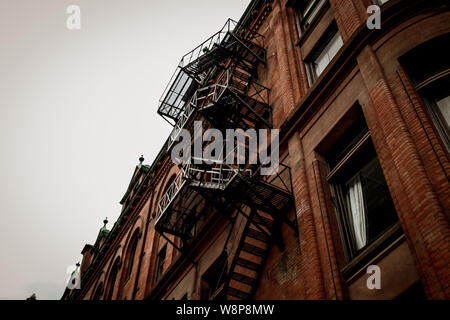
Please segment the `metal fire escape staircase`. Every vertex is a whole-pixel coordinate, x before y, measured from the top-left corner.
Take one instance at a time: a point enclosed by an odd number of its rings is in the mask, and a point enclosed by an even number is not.
[[[181,113],[170,135],[170,140],[168,146],[169,150],[179,138],[180,133],[182,129],[192,128],[191,124],[200,115],[210,123],[213,127],[221,129],[232,128],[240,128],[244,130],[251,128],[271,128],[272,124],[272,117],[268,99],[269,94],[269,90],[265,87],[254,82],[250,83],[250,75],[240,70],[232,68],[224,70],[216,83],[197,89]]]
[[[284,246],[281,234],[281,225],[284,221],[297,232],[296,220],[290,221],[287,217],[286,210],[293,205],[290,171],[288,167],[281,165],[279,172],[273,176],[269,176],[263,179],[254,177],[242,177],[243,183],[235,188],[230,195],[232,199],[236,199],[249,209],[246,214],[242,207],[234,207],[244,217],[245,224],[243,230],[234,241],[237,245],[232,244],[231,250],[225,244],[225,250],[232,261],[227,271],[224,285],[217,294],[229,300],[251,299],[256,291],[265,263],[272,245],[277,244],[282,251]]]
[[[209,219],[205,215],[212,207],[217,212],[225,213],[233,223],[224,251],[228,257],[229,263],[221,276],[224,281],[215,294],[230,299],[249,299],[255,293],[263,268],[271,247],[274,243],[282,247],[281,225],[284,221],[297,232],[296,220],[289,220],[286,213],[293,205],[290,169],[282,164],[277,173],[271,176],[260,176],[260,165],[240,164],[228,164],[223,161],[195,162],[202,159],[192,158],[190,162],[182,165],[178,174],[159,201],[156,214],[155,228],[161,235],[170,234],[182,239],[182,247],[177,249],[183,252],[183,248],[196,237],[198,222]],[[163,95],[158,112],[175,127],[171,133],[168,149],[170,150],[179,137],[182,129],[192,130],[193,120],[201,118],[207,119],[209,124],[223,132],[228,128],[256,129],[272,127],[272,116],[268,98],[269,90],[254,81],[256,67],[259,62],[265,62],[265,54],[263,37],[255,32],[236,26],[236,22],[228,20],[223,29],[189,53],[184,56]],[[239,216],[244,226],[232,239],[231,233],[235,227]],[[246,160],[249,151],[245,146]]]

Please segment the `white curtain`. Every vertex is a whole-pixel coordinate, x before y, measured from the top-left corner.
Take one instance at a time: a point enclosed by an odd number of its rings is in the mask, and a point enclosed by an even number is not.
[[[358,250],[362,248],[367,244],[366,227],[366,218],[362,188],[360,176],[358,174],[348,182],[347,185],[348,189],[347,198],[350,217],[349,217],[352,224],[356,243],[356,246]]]
[[[442,113],[444,119],[447,125],[450,127],[450,96],[448,96],[444,98],[438,101],[437,100],[437,104],[441,113]]]

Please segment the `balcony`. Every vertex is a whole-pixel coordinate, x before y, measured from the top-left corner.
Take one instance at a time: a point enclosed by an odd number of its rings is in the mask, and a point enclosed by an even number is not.
[[[228,203],[242,203],[248,206],[275,216],[282,216],[286,207],[292,204],[292,193],[289,168],[281,164],[279,172],[272,176],[259,177],[249,169],[231,166],[218,161],[211,164],[185,164],[180,171],[159,202],[157,209],[155,227],[157,231],[174,235],[184,240],[188,240],[194,236],[193,231],[197,222],[201,218],[204,211],[198,208],[205,208],[205,198],[215,197],[220,194]]]
[[[187,54],[183,56],[160,100],[158,112],[163,118],[173,125],[177,122],[185,105],[189,100],[190,97],[197,88],[209,79],[211,72],[219,70],[217,68],[229,58],[240,68],[246,72],[253,73],[258,62],[265,62],[264,37],[245,28],[240,28],[237,22],[229,19],[221,30],[216,33]]]

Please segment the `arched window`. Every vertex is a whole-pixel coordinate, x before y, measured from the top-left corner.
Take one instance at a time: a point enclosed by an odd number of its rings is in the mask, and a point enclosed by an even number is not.
[[[103,293],[103,282],[101,282],[97,287],[97,288],[93,296],[92,300],[100,300],[101,297]]]
[[[115,282],[116,282],[118,272],[119,268],[120,258],[119,256],[115,261],[113,266],[110,272],[106,289],[107,290],[105,298],[105,300],[111,300],[113,295]]]
[[[450,62],[447,51],[442,49],[450,42],[450,33],[448,33],[421,44],[400,58],[399,61],[406,71],[415,86],[417,91],[425,103],[425,105],[438,133],[447,149],[450,151]]]
[[[164,267],[166,260],[167,244],[165,244],[159,251],[157,257],[155,272],[155,283],[157,283],[160,279],[162,275],[164,272]]]
[[[136,254],[137,244],[138,246],[139,234],[139,229],[134,232],[134,233],[130,241],[130,245],[128,251],[127,250],[126,270],[125,281],[126,281],[130,278],[132,271]]]
[[[166,194],[168,190],[173,183],[177,175],[175,174],[173,174],[168,180],[165,186],[163,193],[162,192],[161,197],[165,195],[163,194]]]

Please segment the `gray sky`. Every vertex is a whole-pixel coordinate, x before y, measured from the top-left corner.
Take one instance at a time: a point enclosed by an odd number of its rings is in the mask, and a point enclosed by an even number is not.
[[[81,260],[81,251],[85,243],[93,243],[105,217],[110,219],[110,228],[120,213],[119,202],[125,191],[140,154],[144,154],[147,163],[151,163],[170,132],[170,126],[156,113],[158,101],[182,55],[219,30],[228,17],[238,20],[250,0],[167,0],[161,1],[139,0],[0,0],[0,201],[1,205],[0,240],[0,299],[24,299],[35,292],[39,299],[59,299],[64,291],[67,267]],[[66,9],[71,3],[81,7],[81,30],[68,30]]]

